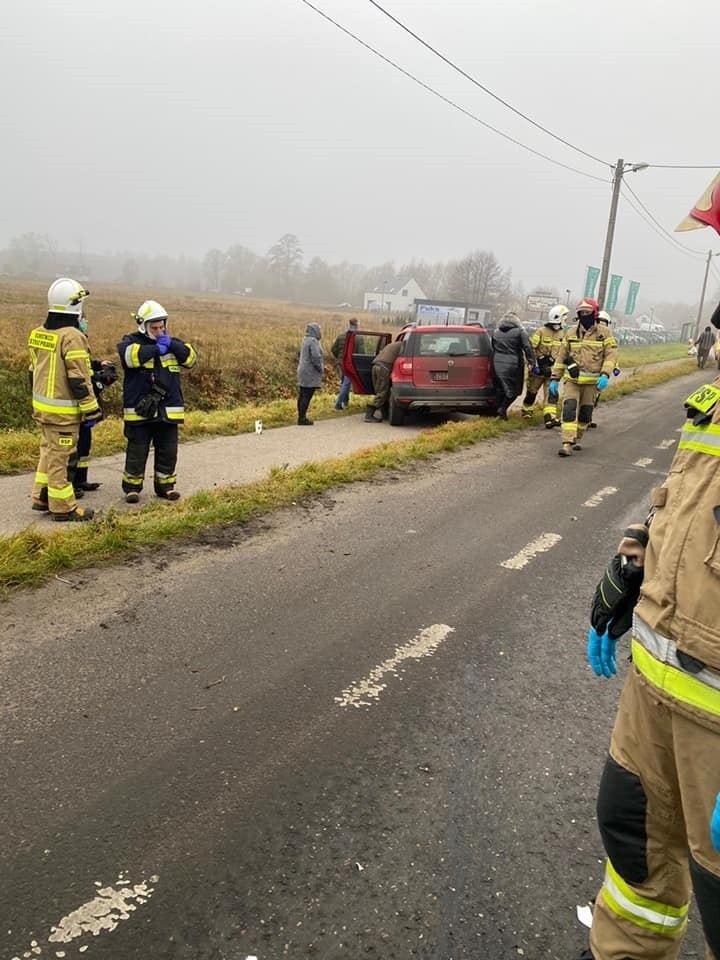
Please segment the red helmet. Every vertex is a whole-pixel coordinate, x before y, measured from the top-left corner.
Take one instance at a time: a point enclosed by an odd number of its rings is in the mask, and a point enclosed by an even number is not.
[[[590,298],[585,298],[577,304],[576,310],[579,314],[581,311],[586,312],[590,311],[594,317],[597,317],[599,309],[598,301]]]

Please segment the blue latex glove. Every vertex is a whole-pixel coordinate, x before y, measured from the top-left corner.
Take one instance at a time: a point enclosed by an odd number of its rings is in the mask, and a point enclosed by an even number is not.
[[[710,828],[712,845],[716,851],[720,852],[720,793],[719,793],[716,800],[715,808],[710,821]]]
[[[166,333],[160,333],[156,338],[156,343],[158,347],[159,352],[161,356],[165,355],[169,350],[171,344],[171,340],[170,336]]]
[[[608,678],[616,674],[616,642],[609,636],[609,632],[599,635],[594,628],[590,627],[588,631],[587,656],[590,666],[596,675]]]
[[[533,375],[537,376],[541,375],[541,371],[539,366],[535,365],[533,366],[532,366],[530,371]]]
[[[620,368],[616,367],[613,370],[613,374],[615,377],[619,376],[621,372]]]
[[[609,381],[609,377],[605,374],[601,374],[597,381],[596,385],[598,390],[602,391],[608,387]]]
[[[556,401],[559,396],[559,386],[557,380],[551,380],[548,387],[548,395],[550,400]]]
[[[87,419],[82,421],[82,425],[89,429],[94,428],[100,421],[99,417],[98,419]]]

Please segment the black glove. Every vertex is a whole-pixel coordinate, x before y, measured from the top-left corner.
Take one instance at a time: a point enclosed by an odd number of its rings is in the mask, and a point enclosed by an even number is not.
[[[620,554],[616,554],[609,563],[595,591],[591,611],[591,625],[600,636],[609,629],[609,636],[613,639],[618,639],[631,628],[633,610],[639,598],[641,585],[643,580],[644,570]]]

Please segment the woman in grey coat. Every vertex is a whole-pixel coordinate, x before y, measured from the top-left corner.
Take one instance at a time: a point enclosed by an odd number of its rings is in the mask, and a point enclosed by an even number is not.
[[[312,425],[313,421],[307,418],[307,413],[313,394],[322,385],[323,369],[323,352],[320,342],[322,334],[318,323],[309,323],[306,328],[304,338],[302,342],[297,372],[298,392],[297,406],[298,414],[298,425]]]

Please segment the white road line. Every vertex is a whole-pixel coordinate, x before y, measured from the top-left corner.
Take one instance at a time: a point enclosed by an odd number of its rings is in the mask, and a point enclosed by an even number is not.
[[[456,629],[444,624],[435,624],[421,630],[410,642],[396,648],[393,656],[375,667],[367,677],[342,691],[341,695],[334,698],[336,703],[343,707],[354,706],[352,707],[371,706],[373,701],[377,701],[388,683],[381,680],[387,674],[397,674],[399,664],[408,659],[419,659],[432,655],[440,645]]]
[[[635,461],[633,465],[639,467],[646,467],[653,463],[653,458],[642,458],[636,461]]]
[[[501,562],[501,566],[509,569],[518,570],[523,568],[537,555],[548,551],[562,539],[560,535],[553,533],[543,533],[511,558]]]
[[[677,441],[673,438],[674,439],[667,439],[660,442],[654,449],[664,450],[669,448],[673,446]]]
[[[608,486],[600,490],[583,503],[583,506],[591,508],[599,505],[605,498],[618,492],[616,487]]]

